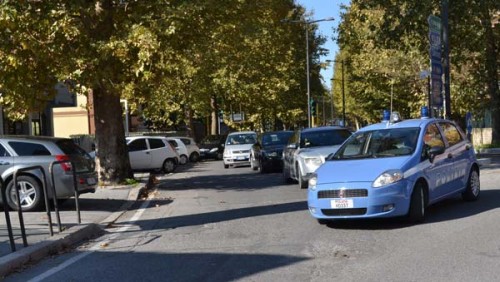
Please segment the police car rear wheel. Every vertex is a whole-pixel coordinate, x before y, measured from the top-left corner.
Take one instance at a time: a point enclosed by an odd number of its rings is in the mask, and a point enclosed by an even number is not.
[[[422,222],[424,221],[425,215],[425,202],[424,189],[423,184],[419,183],[417,183],[415,187],[411,196],[410,205],[408,216],[410,221],[415,223]]]
[[[474,201],[478,199],[480,192],[480,182],[478,170],[474,169],[472,170],[471,170],[467,184],[466,189],[462,194],[462,198],[466,201]]]

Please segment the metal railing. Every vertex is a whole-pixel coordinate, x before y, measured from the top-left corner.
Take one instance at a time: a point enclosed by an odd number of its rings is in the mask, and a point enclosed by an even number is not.
[[[47,214],[47,223],[49,227],[49,232],[50,236],[54,235],[52,224],[51,210],[50,206],[45,169],[39,165],[34,166],[30,166],[17,169],[13,175],[13,185],[16,197],[17,212],[19,220],[21,235],[24,247],[28,246],[21,202],[18,185],[18,175],[22,175],[24,172],[32,170],[39,170],[41,173],[42,179],[42,188],[44,196],[45,209]],[[58,164],[65,163],[70,163],[72,168],[75,203],[77,214],[77,218],[78,224],[81,224],[81,218],[79,204],[79,197],[75,167],[73,162],[69,161],[53,161],[49,167],[49,172],[51,179],[51,191],[54,209],[56,216],[59,232],[62,232],[62,228],[57,200],[57,196],[54,178],[53,167]],[[16,248],[12,225],[10,218],[9,209],[6,192],[7,188],[3,179],[0,176],[0,189],[2,200],[4,207],[4,211],[11,251],[15,252]]]

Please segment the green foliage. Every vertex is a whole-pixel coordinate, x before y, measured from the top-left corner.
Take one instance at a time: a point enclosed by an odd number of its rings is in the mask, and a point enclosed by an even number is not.
[[[134,185],[139,183],[136,179],[130,178],[126,178],[123,184],[128,185]]]
[[[341,50],[336,57],[337,61],[344,61],[346,108],[348,118],[352,123],[357,122],[366,123],[380,120],[382,110],[390,108],[392,95],[392,107],[406,118],[417,117],[421,107],[427,103],[427,81],[419,77],[420,71],[429,70],[428,31],[427,17],[432,14],[440,16],[440,1],[352,0],[350,7],[344,7],[338,40]],[[488,108],[492,100],[500,100],[498,91],[488,90],[486,86],[495,83],[495,76],[487,75],[499,70],[494,66],[486,67],[493,62],[498,62],[498,51],[486,53],[489,40],[498,40],[500,25],[495,24],[491,38],[486,37],[488,28],[484,23],[492,24],[491,17],[500,13],[500,6],[497,1],[476,1],[464,0],[449,2],[451,77],[451,103],[453,116],[464,116],[467,110],[480,115],[484,108]],[[341,64],[337,64],[335,71],[333,92],[336,105],[341,105]]]

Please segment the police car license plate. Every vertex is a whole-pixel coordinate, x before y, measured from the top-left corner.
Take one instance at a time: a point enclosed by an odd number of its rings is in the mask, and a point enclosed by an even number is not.
[[[334,199],[336,200],[331,200],[331,207],[335,209],[352,208],[353,208],[353,199]]]
[[[236,160],[245,160],[248,159],[244,156],[238,156],[237,155]]]

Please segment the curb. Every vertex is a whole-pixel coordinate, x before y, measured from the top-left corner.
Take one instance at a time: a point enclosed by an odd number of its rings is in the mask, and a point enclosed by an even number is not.
[[[55,254],[75,244],[92,238],[104,234],[104,230],[96,224],[92,224],[76,226],[70,228],[46,240],[36,244],[26,247],[15,252],[1,257],[0,260],[0,277],[4,277],[8,274],[11,273],[25,264],[38,261],[52,254]]]
[[[477,159],[477,161],[480,167],[482,167],[482,166],[491,164],[491,158],[481,158]]]
[[[46,257],[59,252],[69,247],[90,239],[99,237],[105,234],[105,228],[112,224],[136,202],[144,193],[155,185],[156,178],[151,174],[145,184],[141,182],[141,186],[137,190],[135,187],[130,189],[126,202],[121,207],[99,223],[84,224],[71,227],[41,242],[29,246],[4,256],[0,257],[0,280],[7,275],[27,264],[39,261]]]

